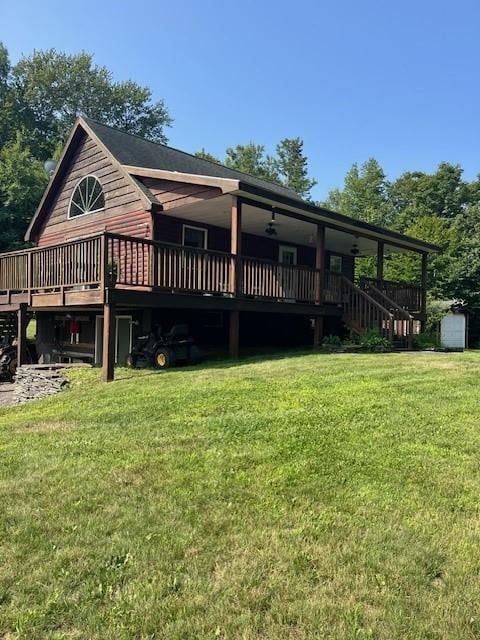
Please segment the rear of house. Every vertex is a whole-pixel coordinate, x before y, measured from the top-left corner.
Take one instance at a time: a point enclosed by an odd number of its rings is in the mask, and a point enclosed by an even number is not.
[[[113,363],[123,363],[137,336],[160,326],[164,331],[182,322],[204,351],[228,352],[235,358],[241,348],[318,344],[324,334],[351,331],[358,334],[373,329],[406,346],[425,319],[427,255],[437,247],[304,202],[291,190],[80,117],[74,127],[55,172],[27,232],[26,240],[34,245],[32,249],[0,255],[0,315],[8,321],[15,315],[18,329],[20,359],[24,358],[25,323],[34,311],[37,321],[36,349],[40,361],[83,360],[102,365],[105,380],[113,378]],[[420,283],[397,283],[384,280],[384,257],[392,253],[409,251],[420,255],[422,279]],[[367,255],[376,257],[376,278],[357,280],[355,274],[357,260]]]

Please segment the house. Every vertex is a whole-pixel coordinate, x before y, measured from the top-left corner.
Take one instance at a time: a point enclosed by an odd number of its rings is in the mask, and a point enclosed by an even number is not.
[[[86,118],[78,118],[24,239],[35,248],[0,254],[0,317],[17,316],[19,363],[25,358],[25,326],[30,313],[35,312],[37,323],[37,353],[42,361],[81,359],[103,365],[103,380],[112,380],[114,363],[124,361],[135,335],[159,324],[167,328],[178,322],[187,322],[200,343],[228,347],[231,357],[237,357],[240,344],[320,342],[323,334],[346,327],[358,334],[376,328],[392,339],[408,344],[418,324],[425,321],[427,253],[437,250],[436,246],[307,203],[289,189],[112,128]],[[420,284],[395,283],[383,279],[384,257],[394,252],[415,252],[421,255],[422,279]],[[376,256],[376,278],[355,283],[355,263],[360,256]]]

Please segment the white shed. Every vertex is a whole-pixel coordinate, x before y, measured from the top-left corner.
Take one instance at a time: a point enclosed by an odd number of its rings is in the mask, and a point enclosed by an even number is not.
[[[467,323],[466,314],[461,312],[454,313],[450,312],[442,318],[441,322],[440,333],[441,346],[446,349],[464,350],[466,346],[467,336]]]

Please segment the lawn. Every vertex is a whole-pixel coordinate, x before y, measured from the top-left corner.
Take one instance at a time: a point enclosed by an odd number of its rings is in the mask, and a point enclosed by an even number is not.
[[[0,637],[7,639],[243,639],[471,639],[480,637],[480,417],[479,395],[480,353],[457,354],[297,355],[161,372],[120,370],[114,384],[100,385],[98,370],[74,371],[70,390],[58,396],[17,408],[0,410]]]

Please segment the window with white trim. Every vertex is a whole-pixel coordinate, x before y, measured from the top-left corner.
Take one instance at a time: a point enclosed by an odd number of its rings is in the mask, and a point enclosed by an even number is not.
[[[77,184],[73,192],[70,202],[68,214],[68,218],[74,218],[83,215],[103,210],[105,206],[105,199],[103,189],[98,179],[94,175],[89,175],[82,178]]]

